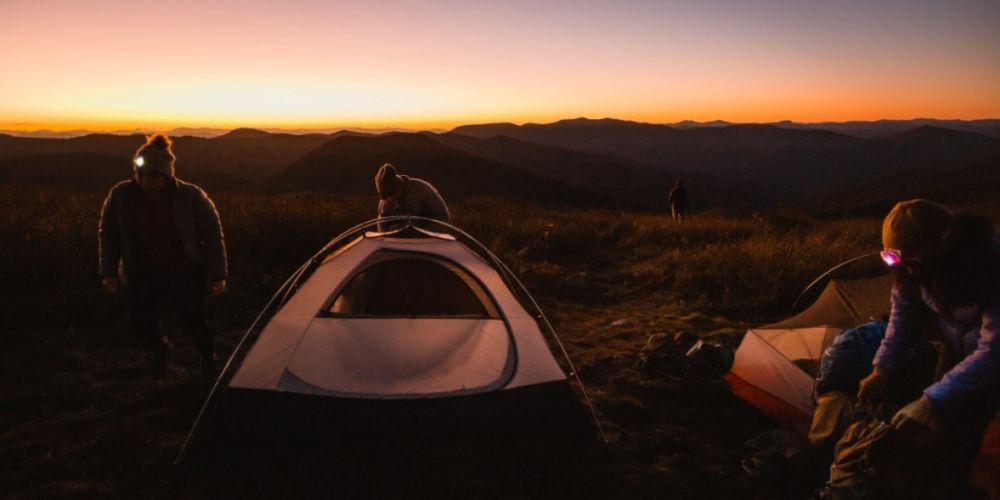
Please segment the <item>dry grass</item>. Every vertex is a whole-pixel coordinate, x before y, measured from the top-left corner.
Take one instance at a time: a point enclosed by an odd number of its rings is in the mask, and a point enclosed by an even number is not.
[[[652,291],[666,292],[700,310],[742,317],[758,317],[789,305],[805,283],[839,261],[874,250],[878,245],[877,220],[819,221],[800,216],[761,216],[733,217],[702,213],[678,225],[662,214],[616,212],[607,210],[559,210],[495,199],[474,199],[454,207],[454,223],[480,239],[525,278],[533,290],[563,294],[574,300],[607,302]],[[11,326],[34,324],[39,314],[63,324],[85,324],[103,316],[96,272],[96,227],[102,197],[94,194],[53,191],[21,191],[3,188],[0,192],[0,225],[3,320]],[[232,300],[247,300],[252,307],[261,302],[288,274],[333,236],[373,214],[374,199],[292,194],[278,195],[226,194],[215,197],[226,231],[231,267]]]

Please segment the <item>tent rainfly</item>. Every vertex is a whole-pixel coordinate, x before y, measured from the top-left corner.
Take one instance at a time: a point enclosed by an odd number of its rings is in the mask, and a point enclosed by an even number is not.
[[[801,313],[782,321],[748,330],[736,353],[734,363],[727,378],[736,394],[758,408],[796,427],[807,426],[814,410],[813,389],[821,355],[839,333],[867,322],[872,318],[888,314],[890,305],[891,275],[873,278],[853,280],[831,280],[815,302]]]
[[[499,433],[526,430],[582,428],[595,429],[596,418],[591,419],[570,386],[569,379],[554,357],[535,317],[543,321],[551,334],[550,340],[566,353],[541,310],[509,269],[482,245],[454,226],[420,217],[393,217],[364,223],[338,236],[306,263],[279,290],[238,345],[207,400],[177,460],[181,459],[197,429],[209,420],[223,420],[225,430],[255,437],[264,429],[297,432],[307,439],[330,430],[353,433],[396,431],[419,433]],[[397,223],[406,227],[389,232],[364,232],[380,224]],[[567,368],[574,371],[567,355]]]

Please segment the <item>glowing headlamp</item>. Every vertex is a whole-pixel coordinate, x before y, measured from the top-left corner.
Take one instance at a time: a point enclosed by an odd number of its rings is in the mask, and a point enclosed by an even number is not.
[[[894,267],[898,265],[902,262],[902,258],[901,253],[897,250],[892,249],[888,249],[879,253],[884,263],[890,267]]]
[[[143,156],[139,156],[134,159],[134,163],[136,167],[140,168],[144,167],[145,161]]]

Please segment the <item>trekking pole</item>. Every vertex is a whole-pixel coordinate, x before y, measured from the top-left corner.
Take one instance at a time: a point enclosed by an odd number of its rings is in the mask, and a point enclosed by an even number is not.
[[[294,283],[308,265],[309,260],[294,273],[284,283],[274,294],[253,322],[234,349],[220,373],[200,410],[172,465],[178,465],[183,459],[194,435],[208,411],[221,385],[223,379],[247,339],[282,293]]]

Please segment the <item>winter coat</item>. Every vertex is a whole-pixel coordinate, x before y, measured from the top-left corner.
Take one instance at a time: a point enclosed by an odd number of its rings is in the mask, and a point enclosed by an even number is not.
[[[689,204],[687,194],[685,188],[676,185],[668,194],[668,203],[672,208],[680,210],[689,210]]]
[[[192,263],[205,266],[212,281],[223,281],[227,275],[227,260],[223,232],[218,213],[213,203],[202,189],[195,185],[172,177],[166,189],[174,189],[173,219],[186,256]],[[142,190],[134,179],[118,183],[111,188],[103,204],[99,225],[99,270],[102,278],[117,276],[121,264],[126,283],[133,282],[138,264],[137,233],[137,209]]]
[[[892,371],[902,366],[907,361],[907,352],[921,332],[922,322],[929,314],[935,318],[945,338],[956,352],[965,357],[937,382],[926,389],[923,393],[944,409],[951,409],[980,392],[995,387],[1000,380],[1000,283],[993,283],[988,299],[980,304],[946,310],[933,298],[925,287],[917,285],[904,286],[898,283],[893,286],[891,297],[891,311],[886,336],[872,364],[881,370]],[[993,240],[993,258],[1000,258],[1000,242]]]
[[[876,320],[839,333],[831,345],[822,353],[816,388],[816,395],[823,395],[833,390],[853,394],[857,392],[859,382],[871,372],[872,360],[884,337],[887,326],[886,321]]]
[[[384,217],[398,215],[406,215],[426,217],[442,221],[449,221],[450,215],[447,205],[436,189],[426,181],[404,175],[400,175],[402,182],[402,187],[399,194],[389,199],[381,199],[378,208],[378,217]]]

